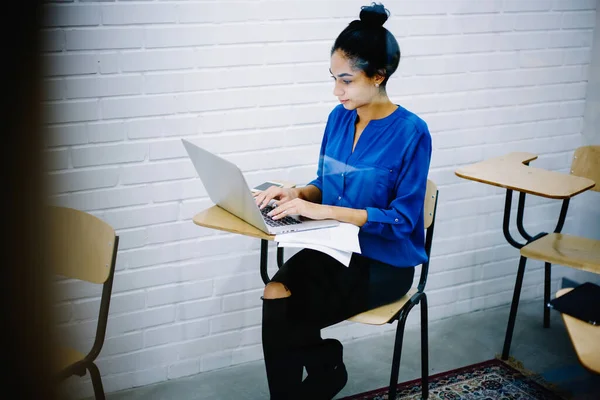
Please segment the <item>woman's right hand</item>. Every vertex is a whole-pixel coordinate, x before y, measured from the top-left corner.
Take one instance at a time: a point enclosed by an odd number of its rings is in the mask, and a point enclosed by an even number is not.
[[[285,203],[298,197],[297,191],[292,188],[284,188],[272,186],[264,191],[259,192],[254,194],[255,200],[260,209],[264,208],[271,200],[276,199],[275,206]]]

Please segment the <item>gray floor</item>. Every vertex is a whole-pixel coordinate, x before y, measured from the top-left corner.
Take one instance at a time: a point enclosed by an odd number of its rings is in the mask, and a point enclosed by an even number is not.
[[[558,384],[573,394],[575,399],[600,399],[588,393],[600,394],[600,376],[591,374],[581,367],[578,362],[559,314],[553,310],[550,329],[542,329],[540,301],[533,303],[523,303],[520,307],[511,351],[511,355],[522,362],[527,369],[541,374],[546,380]],[[440,321],[430,324],[429,338],[430,348],[430,375],[493,358],[501,351],[509,308],[503,307],[490,311],[473,313]],[[253,362],[243,365],[107,395],[108,400],[129,400],[150,399],[155,400],[180,399],[268,399],[263,362]],[[344,356],[349,375],[348,384],[336,398],[347,396],[383,387],[388,384],[393,341],[391,333],[372,338],[364,339],[346,344]],[[406,329],[399,381],[409,380],[420,377],[420,336],[416,326]]]

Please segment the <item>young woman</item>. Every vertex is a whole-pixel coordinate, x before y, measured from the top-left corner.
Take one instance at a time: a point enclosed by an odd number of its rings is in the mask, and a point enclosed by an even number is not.
[[[320,330],[368,309],[397,300],[409,290],[413,282],[414,267],[425,261],[423,208],[431,151],[431,138],[426,123],[413,113],[391,102],[386,93],[386,84],[399,65],[400,49],[394,37],[383,25],[389,16],[383,5],[374,3],[361,9],[360,20],[354,20],[340,33],[331,50],[330,72],[334,81],[333,93],[341,103],[329,115],[322,143],[316,179],[305,187],[289,189],[272,187],[256,196],[256,203],[262,208],[274,198],[277,206],[270,214],[275,220],[289,214],[297,214],[314,219],[334,219],[360,226],[359,237],[362,255],[354,253],[348,268],[326,254],[308,249],[301,250],[283,265],[264,289],[262,335],[264,356],[271,399],[332,399],[347,383],[347,372],[343,362],[341,343],[334,339],[321,339]],[[307,378],[302,382],[303,366],[307,371]]]

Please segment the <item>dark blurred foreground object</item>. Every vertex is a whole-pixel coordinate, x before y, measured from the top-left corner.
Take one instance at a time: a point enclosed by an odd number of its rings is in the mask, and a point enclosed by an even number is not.
[[[51,352],[53,340],[51,311],[48,280],[49,276],[42,252],[42,242],[40,238],[43,231],[42,209],[44,192],[43,183],[41,144],[41,68],[40,45],[42,38],[39,31],[41,16],[41,1],[30,0],[12,3],[13,10],[2,25],[2,37],[6,39],[4,45],[6,53],[1,63],[2,93],[1,117],[3,138],[2,171],[2,187],[4,202],[2,253],[3,257],[3,288],[0,300],[2,307],[0,314],[4,371],[2,375],[2,392],[12,398],[25,399],[55,399],[55,385],[51,376],[53,362]]]

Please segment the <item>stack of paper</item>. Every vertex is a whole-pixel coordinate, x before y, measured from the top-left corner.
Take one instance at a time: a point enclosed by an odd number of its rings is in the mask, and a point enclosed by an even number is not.
[[[326,253],[339,261],[346,266],[348,266],[353,252],[357,253],[361,253],[358,236],[359,228],[355,225],[347,223],[341,223],[336,226],[305,231],[280,234],[275,236],[275,241],[278,242],[278,247],[286,247],[309,248]]]

